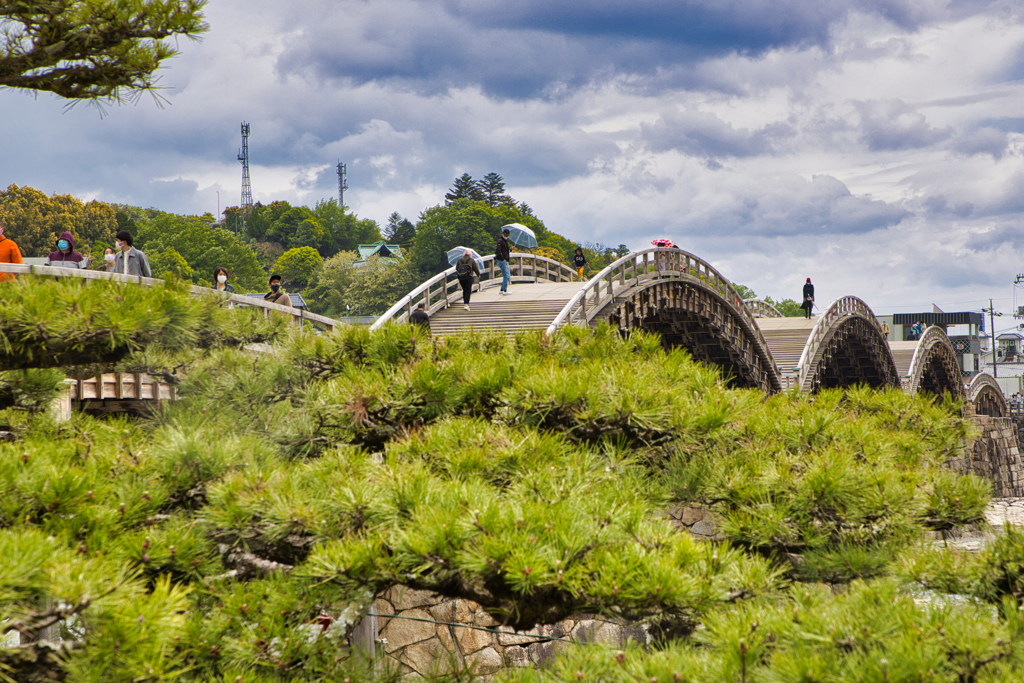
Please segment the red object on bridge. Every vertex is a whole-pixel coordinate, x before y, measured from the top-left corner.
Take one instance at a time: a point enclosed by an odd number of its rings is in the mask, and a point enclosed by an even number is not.
[[[677,248],[676,244],[670,240],[666,238],[660,238],[658,239],[652,240],[651,244],[657,247],[668,248]]]

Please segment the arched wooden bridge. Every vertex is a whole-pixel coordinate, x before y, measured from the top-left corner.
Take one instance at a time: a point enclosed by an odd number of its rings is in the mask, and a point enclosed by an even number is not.
[[[500,276],[492,255],[485,258],[480,282],[476,284],[470,311],[462,310],[460,290],[453,267],[437,275],[407,294],[373,325],[375,329],[389,320],[405,320],[418,302],[425,302],[436,335],[473,327],[506,330],[543,329],[550,333],[565,325],[595,326],[605,321],[623,330],[640,329],[660,332],[666,346],[683,346],[699,360],[719,365],[735,386],[757,387],[769,393],[794,387],[807,392],[862,383],[875,387],[901,387],[908,392],[948,393],[972,400],[979,415],[1007,415],[1008,409],[996,383],[977,378],[968,397],[951,345],[942,330],[932,327],[916,342],[888,342],[868,304],[855,297],[840,297],[815,319],[785,318],[765,301],[741,299],[730,283],[709,263],[690,253],[674,248],[649,248],[620,258],[585,283],[574,281],[576,272],[563,264],[530,253],[511,254],[512,285],[509,296],[498,295]],[[0,272],[113,280],[148,285],[160,284],[161,280],[116,274],[49,267],[0,264]],[[275,311],[329,330],[340,324],[335,319],[230,294],[232,303]],[[209,294],[208,288],[192,287],[194,295]]]
[[[901,387],[912,394],[923,390],[937,395],[947,391],[959,398],[967,397],[953,348],[940,328],[929,328],[917,342],[888,342],[873,312],[864,301],[850,295],[832,302],[815,319],[786,318],[763,300],[742,300],[730,283],[712,265],[692,254],[678,249],[652,248],[629,254],[613,263],[585,283],[573,282],[574,273],[562,264],[528,254],[512,255],[513,284],[507,297],[496,294],[500,278],[489,256],[468,312],[461,307],[461,294],[452,268],[414,289],[375,323],[377,328],[389,320],[404,320],[418,302],[425,302],[435,335],[476,327],[512,331],[541,328],[550,333],[565,325],[595,326],[605,321],[621,329],[641,329],[659,332],[667,346],[684,346],[696,359],[721,366],[734,385],[756,387],[770,393],[794,387],[811,393],[820,389],[866,384],[873,387]]]

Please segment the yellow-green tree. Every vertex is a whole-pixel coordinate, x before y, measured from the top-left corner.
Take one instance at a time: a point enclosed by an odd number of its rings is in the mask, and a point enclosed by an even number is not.
[[[102,252],[104,247],[113,246],[114,236],[118,228],[115,206],[96,200],[85,203],[71,195],[57,195],[49,196],[35,188],[13,184],[0,194],[0,214],[7,226],[7,235],[17,243],[24,256],[41,257],[56,249],[56,241],[62,232],[70,232],[75,240],[75,249],[81,253],[95,255]]]

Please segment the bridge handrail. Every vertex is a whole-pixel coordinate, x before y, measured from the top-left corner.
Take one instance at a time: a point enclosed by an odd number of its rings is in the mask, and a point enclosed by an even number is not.
[[[430,313],[444,306],[451,296],[458,296],[458,291],[454,294],[448,294],[453,284],[457,284],[457,278],[452,278],[455,274],[455,268],[451,267],[432,277],[414,289],[390,308],[371,326],[371,330],[377,329],[391,319],[404,320],[412,311],[414,306],[422,299]],[[529,277],[524,272],[529,269],[535,282],[542,278],[559,282],[571,282],[575,277],[576,271],[562,263],[546,257],[522,252],[512,252],[510,256],[510,268],[516,281],[521,282]],[[482,256],[484,266],[477,288],[482,289],[500,284],[500,271],[495,268],[495,255]],[[431,292],[434,285],[441,285],[436,292]],[[539,271],[543,264],[543,274]],[[432,293],[437,297],[432,301]],[[514,274],[517,269],[519,274]]]
[[[628,254],[613,262],[590,279],[567,303],[548,327],[546,333],[551,335],[563,324],[577,324],[586,325],[592,317],[614,299],[616,292],[654,278],[681,279],[712,290],[733,307],[756,340],[775,376],[775,363],[765,337],[757,324],[753,314],[728,280],[721,275],[712,265],[693,254],[677,248],[652,247]],[[603,298],[600,292],[602,283],[606,285]],[[666,254],[664,262],[657,254]],[[587,296],[593,294],[589,305]],[[592,312],[589,316],[587,312],[588,305]]]
[[[784,317],[782,313],[771,304],[759,298],[743,299],[744,304],[757,316],[768,318],[779,318]]]
[[[864,318],[877,329],[878,334],[884,339],[886,336],[881,325],[868,305],[862,300],[854,296],[844,296],[832,302],[818,318],[806,342],[798,363],[799,373],[798,385],[805,391],[810,391],[809,387],[805,386],[810,369],[809,362],[816,353],[825,336],[836,320],[849,316],[858,316]]]
[[[46,276],[71,277],[87,280],[104,280],[149,286],[157,286],[163,284],[165,280],[139,276],[71,268],[0,263],[0,272]],[[223,295],[231,302],[237,305],[261,308],[269,316],[269,310],[291,315],[297,322],[306,321],[322,325],[331,330],[340,325],[337,320],[299,309],[279,305],[239,294]],[[190,293],[195,296],[207,295],[217,290],[193,285],[190,288]]]
[[[649,280],[655,275],[661,278],[680,279],[694,282],[711,289],[735,307],[770,357],[767,344],[756,323],[752,314],[729,281],[725,278],[710,264],[699,257],[677,248],[653,247],[628,254],[613,262],[590,279],[566,304],[546,330],[549,335],[564,324],[576,322],[586,325],[590,320],[580,319],[581,315],[588,317],[586,313],[588,295],[593,293],[590,307],[595,314],[614,297],[615,291],[638,285],[643,280]],[[665,265],[667,270],[660,270],[660,259],[652,259],[648,257],[661,253],[666,253]],[[600,297],[600,286],[606,284],[605,297]]]

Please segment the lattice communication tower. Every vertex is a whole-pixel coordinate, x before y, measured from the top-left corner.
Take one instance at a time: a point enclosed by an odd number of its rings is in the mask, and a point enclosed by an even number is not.
[[[342,164],[340,160],[337,166],[337,170],[339,189],[339,207],[344,207],[344,191],[348,189],[347,180],[347,173],[346,164]]]
[[[242,226],[244,232],[247,216],[253,205],[250,177],[248,140],[250,132],[250,125],[242,121],[241,130],[243,147],[237,158],[243,167],[241,198],[241,206]]]

